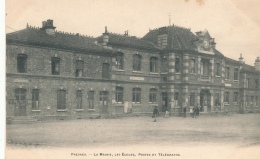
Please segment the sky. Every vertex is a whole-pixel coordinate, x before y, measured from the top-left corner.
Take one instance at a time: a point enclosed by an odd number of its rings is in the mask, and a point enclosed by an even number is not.
[[[241,52],[243,56],[246,64],[253,65],[257,56],[260,56],[260,47],[259,43],[260,39],[260,1],[256,0],[159,0],[77,0],[6,0],[6,26],[5,28],[7,33],[17,31],[25,28],[27,23],[32,26],[41,27],[43,21],[49,19],[53,19],[57,30],[66,32],[77,33],[90,36],[100,36],[104,31],[105,26],[109,27],[107,31],[122,34],[127,30],[131,36],[143,37],[150,29],[157,28],[171,24],[189,28],[194,32],[207,29],[217,43],[216,48],[226,56],[230,58],[238,60]]]

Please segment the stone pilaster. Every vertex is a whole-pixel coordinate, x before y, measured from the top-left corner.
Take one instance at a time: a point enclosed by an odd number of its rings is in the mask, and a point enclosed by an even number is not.
[[[175,53],[169,53],[169,59],[168,66],[169,64],[168,69],[169,67],[168,72],[168,81],[170,82],[174,82],[175,72]],[[176,107],[174,104],[174,85],[172,84],[170,85],[169,94],[169,101],[171,102],[169,102],[171,109],[171,113],[174,113],[175,108],[174,110],[175,106]]]
[[[188,82],[189,78],[189,61],[190,63],[189,58],[189,54],[184,54],[183,57],[183,70],[182,68],[183,72],[182,75],[183,79],[182,77],[184,83],[187,82]]]

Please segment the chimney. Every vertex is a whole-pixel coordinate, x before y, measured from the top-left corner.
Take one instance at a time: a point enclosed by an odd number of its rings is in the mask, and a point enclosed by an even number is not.
[[[109,34],[107,30],[107,26],[105,26],[105,32],[103,34],[103,45],[106,46],[109,41]]]
[[[240,57],[239,59],[240,63],[244,63],[242,55],[242,54],[241,52]]]
[[[260,57],[257,57],[254,64],[256,70],[260,71]]]
[[[214,48],[215,50],[216,46],[215,39],[213,37],[210,41],[212,48]]]
[[[159,31],[157,37],[157,46],[161,48],[166,48],[168,44],[167,39],[168,39],[168,35],[167,28],[165,27],[161,27],[163,28],[159,28]]]
[[[55,28],[57,28],[53,26],[53,20],[49,19],[46,21],[42,21],[42,26],[41,30],[43,30],[49,35],[55,35]]]
[[[124,35],[127,36],[128,36],[128,30],[126,30]]]

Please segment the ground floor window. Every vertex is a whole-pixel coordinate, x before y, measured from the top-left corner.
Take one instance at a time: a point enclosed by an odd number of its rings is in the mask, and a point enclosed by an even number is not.
[[[77,103],[77,109],[82,109],[82,90],[78,90],[76,93],[76,103],[77,101],[76,105]]]
[[[141,103],[141,88],[133,88],[132,93],[132,102],[135,103]]]
[[[238,92],[234,92],[233,102],[236,103],[238,103]]]
[[[225,92],[224,98],[224,102],[227,104],[229,104],[229,92]]]
[[[88,96],[89,105],[89,109],[94,109],[94,91],[89,91]]]
[[[195,93],[191,93],[190,96],[190,106],[195,106]]]
[[[215,95],[215,106],[220,106],[220,95],[221,94],[217,93]]]
[[[151,88],[149,92],[149,103],[156,103],[156,98],[157,90],[155,88]]]
[[[255,96],[256,106],[258,106],[258,96]]]
[[[179,104],[179,92],[175,92],[174,96],[175,106],[178,106]]]
[[[38,110],[39,108],[39,90],[37,89],[33,89],[32,92],[32,109],[34,110]]]
[[[57,93],[57,109],[66,109],[66,90],[58,90]]]
[[[249,97],[250,96],[246,95],[246,106],[249,106]]]
[[[115,99],[116,103],[123,103],[123,88],[121,87],[116,87],[116,92],[115,96],[116,94]]]

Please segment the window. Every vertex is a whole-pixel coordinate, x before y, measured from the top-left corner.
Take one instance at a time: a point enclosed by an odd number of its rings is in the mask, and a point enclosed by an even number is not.
[[[134,55],[133,56],[133,70],[136,71],[141,71],[141,63],[142,57],[140,55],[136,54]]]
[[[209,75],[210,73],[209,72],[210,64],[208,59],[202,59],[201,62],[201,74],[204,75]]]
[[[175,92],[174,97],[175,102],[175,106],[179,106],[179,92]]]
[[[82,77],[83,73],[84,66],[84,62],[80,60],[77,60],[76,63],[76,77]]]
[[[89,109],[94,109],[94,91],[89,91],[88,96],[89,105]]]
[[[167,58],[162,58],[162,64],[161,62],[162,68],[162,72],[164,72],[162,73],[167,72],[168,65],[168,61]]]
[[[115,99],[116,103],[123,103],[123,88],[121,87],[116,87],[116,94]]]
[[[27,71],[27,55],[23,54],[18,54],[17,57],[17,69],[18,73],[26,73]]]
[[[235,68],[234,71],[234,80],[238,80],[238,68]]]
[[[195,106],[195,93],[191,93],[190,96],[190,106]]]
[[[233,101],[234,103],[238,103],[238,92],[234,92]]]
[[[225,79],[230,79],[230,68],[228,67],[226,67],[225,72]]]
[[[246,81],[246,88],[249,88],[249,78],[247,78]]]
[[[155,88],[151,88],[149,92],[149,103],[156,103],[156,98],[157,90]]]
[[[259,87],[259,80],[257,78],[255,81],[255,88],[258,89]]]
[[[224,98],[224,102],[227,104],[229,104],[229,92],[225,92]]]
[[[253,105],[254,100],[254,96],[251,96],[251,100],[249,101],[251,101],[251,105]]]
[[[102,78],[105,79],[109,79],[110,76],[109,71],[109,67],[110,67],[108,63],[103,63],[102,68]]]
[[[195,74],[195,67],[196,69],[195,64],[195,59],[192,59],[190,63],[190,73]]]
[[[180,73],[180,58],[176,58],[175,63],[175,71],[176,73]]]
[[[220,63],[216,63],[216,74],[217,76],[221,76],[221,72]]]
[[[122,70],[124,69],[124,57],[123,53],[119,53],[116,58],[116,68]]]
[[[38,110],[39,108],[39,90],[37,89],[32,89],[32,110]]]
[[[135,103],[141,103],[141,89],[139,88],[133,88],[132,95],[132,102]]]
[[[57,93],[57,109],[66,109],[66,90],[58,90]]]
[[[215,95],[215,106],[220,106],[220,95],[221,94],[217,93]]]
[[[77,103],[77,109],[82,109],[82,90],[78,90],[76,93],[76,103],[77,101],[76,105]]]
[[[60,58],[54,57],[52,59],[52,75],[59,75],[60,73]]]
[[[167,82],[168,78],[167,76],[163,76],[162,78],[162,82]]]
[[[150,57],[150,72],[154,72],[154,73],[158,72],[158,66],[157,68],[158,63],[157,65],[158,58],[156,57]]]

